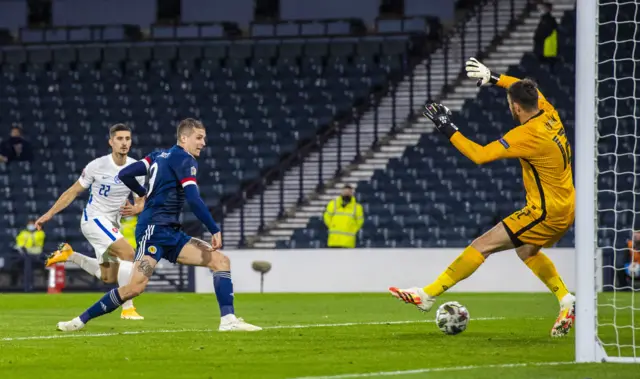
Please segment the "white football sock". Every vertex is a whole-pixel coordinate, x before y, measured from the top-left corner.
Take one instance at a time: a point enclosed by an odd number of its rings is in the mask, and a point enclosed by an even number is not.
[[[87,256],[83,254],[74,252],[70,255],[68,260],[80,266],[83,270],[101,280],[101,270],[96,258],[92,258]]]
[[[130,282],[133,265],[133,262],[119,260],[118,281],[118,285],[121,287],[128,284]],[[126,300],[122,305],[122,309],[129,309],[134,307],[132,300]]]

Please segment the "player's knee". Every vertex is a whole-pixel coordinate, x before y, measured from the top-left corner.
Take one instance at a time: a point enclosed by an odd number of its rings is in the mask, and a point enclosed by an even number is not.
[[[113,284],[117,282],[117,276],[106,274],[102,274],[101,276],[101,280],[105,283],[109,284]]]
[[[230,259],[225,255],[221,253],[217,252],[213,255],[213,256],[209,265],[209,268],[214,271],[230,271]]]
[[[110,246],[110,254],[119,258],[126,261],[133,261],[135,256],[135,252],[132,246],[123,238],[121,238]]]

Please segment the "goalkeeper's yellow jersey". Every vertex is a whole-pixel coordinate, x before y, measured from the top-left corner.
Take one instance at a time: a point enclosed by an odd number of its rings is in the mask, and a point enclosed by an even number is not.
[[[546,217],[561,219],[573,214],[575,205],[575,192],[571,164],[572,155],[564,127],[556,110],[539,92],[539,113],[521,125],[514,128],[500,139],[485,146],[481,146],[466,138],[460,133],[455,133],[450,140],[463,154],[478,164],[490,162],[502,158],[519,158],[522,168],[524,185],[527,205],[537,207],[546,213]],[[520,79],[502,75],[496,85],[506,88]]]

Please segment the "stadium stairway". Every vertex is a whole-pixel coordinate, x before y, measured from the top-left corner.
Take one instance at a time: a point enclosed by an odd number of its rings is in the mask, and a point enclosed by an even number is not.
[[[376,169],[384,169],[390,159],[400,157],[408,146],[415,145],[423,133],[429,133],[433,130],[432,126],[420,119],[393,135],[389,135],[377,149],[370,149],[363,154],[365,159],[338,178],[327,178],[325,190],[321,193],[313,193],[313,186],[318,181],[308,180],[311,194],[306,195],[308,202],[301,206],[296,206],[299,168],[288,174],[285,180],[285,200],[291,207],[283,220],[276,221],[266,232],[256,236],[250,246],[257,248],[275,248],[279,242],[288,241],[296,229],[305,228],[311,217],[321,217],[327,203],[338,195],[343,185],[347,183],[351,184],[370,179]],[[510,5],[508,1],[498,2],[499,12],[497,29],[491,21],[494,14],[494,5],[492,1],[484,7],[481,14],[482,42],[482,49],[487,57],[486,62],[497,70],[506,69],[509,64],[517,63],[525,52],[532,50],[533,33],[538,21],[538,13],[526,11],[527,0],[515,1],[514,14],[523,16],[520,23],[510,28]],[[432,85],[434,96],[428,96],[425,90],[427,79],[427,61],[422,62],[414,69],[414,111],[418,111],[429,97],[440,99],[455,110],[459,110],[464,100],[475,97],[477,93],[475,83],[458,85],[448,92],[444,93],[445,75],[444,67],[445,55],[443,50],[439,49],[430,57]],[[396,120],[391,120],[391,95],[384,98],[377,110],[381,134],[390,131],[394,121],[406,121],[410,112],[409,101],[409,80],[407,76],[398,88]],[[458,33],[451,37],[448,58],[449,67],[458,68],[448,72],[447,84],[456,79],[466,58],[461,55],[462,36]],[[353,147],[352,131],[355,125],[348,125],[343,138],[342,161],[351,161],[359,153]],[[304,174],[312,178],[318,178],[318,154],[316,153],[303,163]],[[573,0],[562,0],[555,3],[554,16],[560,17],[564,11],[573,7]],[[325,145],[322,157],[337,157],[337,137]],[[363,116],[361,128],[365,125],[371,130],[374,110]],[[477,29],[478,15],[468,21],[464,28],[469,31]],[[336,161],[328,159],[325,163],[326,171],[335,170]],[[278,184],[266,191],[277,200],[278,192]],[[491,45],[496,36],[503,42],[498,46]],[[259,202],[253,211],[259,213]],[[273,211],[277,216],[277,208]]]

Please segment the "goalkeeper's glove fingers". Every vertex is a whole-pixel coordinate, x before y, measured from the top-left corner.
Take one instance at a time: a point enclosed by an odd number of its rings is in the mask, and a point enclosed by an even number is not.
[[[429,118],[435,125],[437,130],[443,134],[450,139],[458,130],[457,126],[452,122],[450,118],[451,112],[447,107],[441,104],[435,103],[425,104],[425,109],[423,113],[425,117]]]
[[[473,57],[466,61],[465,69],[468,77],[472,79],[477,79],[477,86],[489,83],[496,84],[499,79],[499,75],[492,73],[490,69]]]

